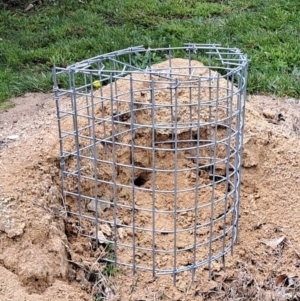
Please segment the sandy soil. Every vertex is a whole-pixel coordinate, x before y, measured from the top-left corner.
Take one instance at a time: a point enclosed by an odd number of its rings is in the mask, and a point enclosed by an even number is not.
[[[264,96],[250,96],[247,103],[240,219],[239,243],[235,246],[233,256],[227,255],[226,271],[223,271],[221,262],[214,262],[213,267],[213,280],[209,282],[207,270],[199,268],[194,285],[188,272],[178,276],[176,287],[173,287],[171,277],[165,276],[154,279],[145,272],[139,272],[133,276],[131,270],[124,269],[113,277],[100,277],[105,269],[104,264],[98,261],[102,250],[93,248],[90,241],[80,236],[71,219],[66,217],[64,209],[61,204],[58,136],[55,104],[51,95],[37,94],[27,94],[14,100],[16,107],[0,114],[0,274],[0,300],[93,300],[92,293],[101,295],[107,300],[269,300],[277,298],[287,301],[290,288],[274,284],[284,284],[279,276],[286,274],[290,282],[294,281],[292,277],[299,275],[300,259],[300,207],[298,203],[300,192],[300,150],[300,107],[294,99],[280,99]]]

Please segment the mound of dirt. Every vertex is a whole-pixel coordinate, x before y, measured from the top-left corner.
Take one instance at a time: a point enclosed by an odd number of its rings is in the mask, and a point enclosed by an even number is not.
[[[153,279],[150,272],[138,272],[135,276],[130,269],[122,268],[122,273],[118,273],[114,268],[101,262],[101,257],[106,250],[102,247],[95,250],[93,241],[79,235],[78,224],[67,216],[61,199],[60,188],[60,163],[57,125],[55,104],[51,95],[35,94],[29,94],[15,100],[16,107],[6,112],[0,113],[0,212],[0,300],[92,300],[92,294],[104,297],[108,300],[148,300],[159,299],[182,300],[258,300],[287,299],[290,293],[279,276],[288,275],[282,279],[292,279],[299,274],[300,260],[300,208],[298,204],[300,189],[299,124],[300,108],[296,101],[288,99],[276,99],[264,96],[252,96],[247,103],[244,140],[244,152],[239,230],[239,243],[235,246],[233,255],[226,256],[226,271],[222,270],[222,261],[217,261],[212,264],[213,281],[209,282],[207,268],[198,268],[195,277],[195,283],[191,284],[191,275],[187,272],[180,274],[174,287],[170,276],[163,276]],[[108,233],[108,229],[104,227],[101,231]],[[108,277],[108,273],[114,273],[113,277]],[[294,284],[295,293],[298,287]]]

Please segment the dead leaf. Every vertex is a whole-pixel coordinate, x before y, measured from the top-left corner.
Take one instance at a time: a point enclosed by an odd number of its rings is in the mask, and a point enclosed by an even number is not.
[[[25,9],[24,11],[26,12],[32,9],[33,7],[34,9],[34,6],[31,2]]]
[[[286,285],[284,284],[288,281],[285,281],[289,278],[288,277],[286,274],[282,274],[280,275],[276,278],[275,285],[278,286],[283,285],[281,284]]]
[[[105,290],[105,296],[107,301],[110,301],[115,299],[115,295],[116,295],[114,290],[112,288],[108,287],[106,287]]]
[[[285,236],[282,236],[277,239],[271,240],[261,240],[261,242],[268,246],[272,247],[274,249],[283,242],[286,238]]]
[[[287,287],[293,288],[297,282],[298,276],[288,276],[285,274],[281,274],[276,278],[275,285],[278,286],[282,285],[282,284]]]

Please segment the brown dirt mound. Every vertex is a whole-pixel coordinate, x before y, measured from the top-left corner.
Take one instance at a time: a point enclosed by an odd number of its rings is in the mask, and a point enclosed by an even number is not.
[[[16,107],[0,114],[0,270],[0,300],[92,300],[91,293],[97,293],[101,290],[107,300],[151,300],[238,300],[287,300],[290,287],[275,286],[275,281],[283,286],[278,276],[285,274],[289,277],[299,275],[300,257],[299,227],[300,219],[300,208],[298,204],[300,175],[299,158],[299,121],[300,111],[299,106],[295,101],[286,99],[274,99],[264,96],[251,96],[247,103],[240,217],[239,244],[235,247],[233,255],[226,258],[226,272],[222,271],[222,262],[213,263],[213,281],[207,282],[208,272],[202,269],[197,270],[195,282],[192,286],[190,273],[184,273],[178,276],[176,287],[173,287],[171,277],[163,276],[154,280],[147,272],[139,272],[134,277],[130,270],[125,269],[110,279],[110,285],[101,281],[100,272],[105,272],[105,265],[97,260],[105,250],[94,250],[92,241],[78,235],[77,225],[65,216],[65,211],[61,204],[59,170],[59,156],[55,104],[50,95],[28,94],[15,100]],[[298,289],[294,283],[294,293]]]

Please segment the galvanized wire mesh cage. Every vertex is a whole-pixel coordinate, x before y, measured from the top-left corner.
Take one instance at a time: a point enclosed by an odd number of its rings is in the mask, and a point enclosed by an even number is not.
[[[196,267],[207,265],[211,274],[211,262],[220,258],[225,265],[225,254],[231,250],[237,239],[240,195],[242,143],[244,122],[246,82],[248,60],[237,48],[224,48],[218,45],[186,44],[182,47],[151,49],[135,47],[98,56],[64,68],[54,68],[54,90],[57,108],[61,154],[62,181],[65,204],[70,215],[76,218],[79,232],[95,241],[96,246],[108,246],[104,260],[131,267],[134,271],[139,268],[152,271],[153,275],[172,274],[175,280],[177,272],[191,270],[194,277]],[[69,96],[67,105],[63,96]],[[61,87],[67,82],[67,88]]]

